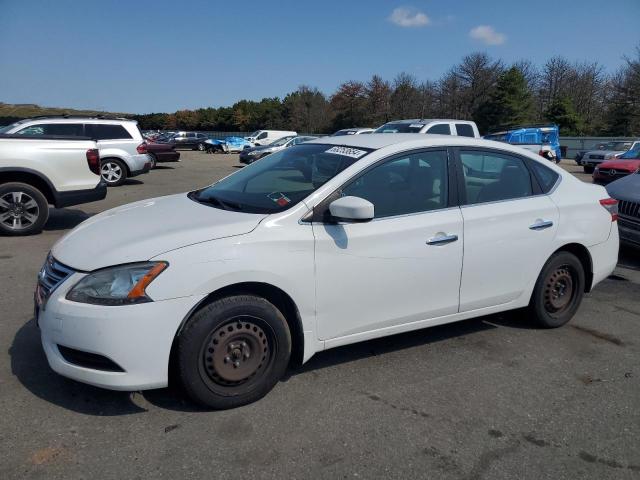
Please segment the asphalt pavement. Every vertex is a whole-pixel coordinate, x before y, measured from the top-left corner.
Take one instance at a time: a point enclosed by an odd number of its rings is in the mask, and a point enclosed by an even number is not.
[[[537,330],[518,312],[490,316],[343,347],[318,354],[302,367],[291,371],[267,397],[252,405],[224,412],[205,411],[192,404],[180,391],[169,389],[130,393],[101,390],[60,377],[49,369],[32,316],[32,297],[36,275],[52,243],[88,216],[131,201],[195,189],[240,168],[236,155],[214,155],[185,151],[181,163],[171,163],[110,190],[105,200],[53,212],[43,235],[0,239],[0,348],[0,478],[211,478],[282,478],[583,479],[640,479],[640,252],[624,248],[617,272],[587,296],[572,323],[556,330]],[[579,169],[566,160],[566,168],[577,174]]]

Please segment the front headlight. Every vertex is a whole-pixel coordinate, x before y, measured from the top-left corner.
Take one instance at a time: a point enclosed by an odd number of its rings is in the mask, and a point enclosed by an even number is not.
[[[113,306],[143,303],[154,301],[146,293],[145,289],[159,274],[167,268],[168,262],[145,262],[102,269],[89,274],[78,282],[68,293],[66,298],[75,302]]]

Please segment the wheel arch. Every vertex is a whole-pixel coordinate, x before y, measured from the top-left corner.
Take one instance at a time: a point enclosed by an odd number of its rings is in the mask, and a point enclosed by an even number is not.
[[[562,251],[570,253],[576,256],[582,264],[585,274],[585,294],[591,291],[593,280],[593,265],[591,255],[588,250],[584,245],[577,243],[569,243],[557,249],[554,253],[555,254]]]
[[[131,176],[131,172],[130,167],[126,160],[113,154],[103,157],[100,158],[101,165],[103,161],[108,160],[117,160],[123,163],[125,167],[127,177]]]
[[[35,171],[28,169],[0,169],[0,184],[15,182],[25,183],[32,186],[42,192],[49,204],[56,206],[57,201],[56,198],[56,191],[48,179]]]
[[[292,350],[290,365],[301,365],[303,361],[304,349],[304,332],[301,317],[297,306],[289,294],[280,288],[266,282],[242,282],[221,287],[208,295],[192,308],[185,317],[177,330],[172,343],[169,361],[170,378],[175,369],[177,354],[177,342],[186,324],[196,311],[204,306],[222,298],[235,295],[248,294],[259,296],[273,304],[284,316],[291,334]]]

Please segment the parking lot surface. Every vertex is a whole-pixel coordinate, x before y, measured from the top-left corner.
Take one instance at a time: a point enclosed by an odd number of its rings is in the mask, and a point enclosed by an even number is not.
[[[44,233],[33,237],[0,238],[0,274],[3,282],[0,305],[0,409],[0,478],[323,478],[432,478],[623,479],[640,478],[640,260],[637,252],[624,248],[615,274],[586,296],[577,316],[564,329],[537,330],[518,312],[484,317],[317,353],[305,366],[295,369],[265,398],[247,407],[221,412],[203,411],[174,389],[130,393],[101,390],[63,378],[49,370],[32,317],[32,296],[36,275],[54,241],[88,216],[134,200],[193,190],[240,168],[236,155],[211,155],[183,150],[181,163],[162,164],[160,168],[109,191],[106,200],[52,212]],[[580,169],[566,160],[568,170],[577,173]]]

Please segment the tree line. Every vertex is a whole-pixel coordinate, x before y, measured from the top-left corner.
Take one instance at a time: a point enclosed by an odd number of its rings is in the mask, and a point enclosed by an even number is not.
[[[231,106],[129,116],[137,119],[142,129],[241,131],[245,132],[260,129],[278,129],[295,130],[302,133],[329,133],[342,128],[355,127],[376,127],[390,120],[404,118],[440,118],[473,119],[484,134],[504,126],[527,123],[553,122],[559,124],[563,136],[585,135],[594,136],[640,136],[640,45],[631,57],[627,57],[618,71],[608,74],[599,62],[572,62],[561,56],[552,57],[540,67],[527,60],[509,64],[483,53],[474,53],[466,56],[436,81],[420,81],[409,73],[400,73],[390,82],[375,74],[367,81],[352,80],[342,83],[333,94],[327,95],[314,87],[304,85],[282,98],[264,98],[260,101],[240,100]]]

